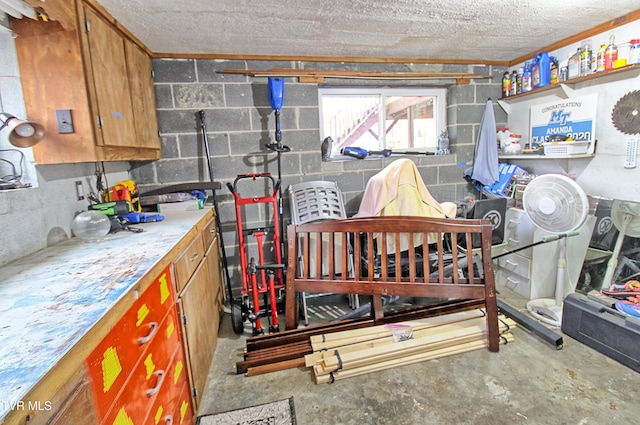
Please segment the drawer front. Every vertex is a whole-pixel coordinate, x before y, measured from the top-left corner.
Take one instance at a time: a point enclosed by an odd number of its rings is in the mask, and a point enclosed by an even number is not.
[[[531,281],[527,278],[514,273],[504,269],[499,269],[496,278],[496,283],[512,290],[517,293],[527,298],[527,299],[531,299],[530,295],[531,293]]]
[[[170,309],[176,305],[171,288],[170,268],[168,266],[140,297],[135,302],[109,333],[87,358],[86,363],[96,401],[96,407],[99,417],[103,417],[107,413],[140,357],[158,336],[160,325]]]
[[[533,224],[524,211],[512,208],[508,210],[506,215],[505,232],[505,242],[508,244],[507,249],[511,250],[533,243],[533,233],[534,229]],[[531,256],[531,250],[527,249],[520,252],[522,255]]]
[[[172,425],[193,425],[194,421],[194,411],[192,406],[191,397],[191,393],[190,388],[188,384],[184,385],[182,390],[175,410],[174,411]]]
[[[507,256],[499,258],[498,263],[499,268],[512,273],[523,277],[530,280],[530,266],[531,264],[529,259],[525,257],[516,254],[512,254]]]
[[[160,325],[158,333],[140,359],[133,370],[125,386],[114,403],[110,412],[103,422],[104,425],[116,425],[122,423],[142,424],[150,411],[166,381],[173,379],[169,376],[170,360],[180,345],[179,329],[175,309],[172,309]],[[119,422],[124,419],[132,422]]]
[[[204,256],[204,248],[202,240],[202,235],[200,232],[189,245],[178,257],[174,262],[175,272],[176,293],[180,293],[201,261]]]
[[[214,217],[206,223],[204,227],[201,232],[204,250],[206,252],[209,248],[215,238],[217,234],[216,222]]]
[[[180,404],[180,398],[183,387],[187,384],[186,365],[181,347],[178,347],[175,352],[167,370],[167,374],[154,405],[150,411],[149,415],[145,421],[145,424],[155,425],[166,424],[166,418],[170,416],[175,424],[175,413],[178,409]]]

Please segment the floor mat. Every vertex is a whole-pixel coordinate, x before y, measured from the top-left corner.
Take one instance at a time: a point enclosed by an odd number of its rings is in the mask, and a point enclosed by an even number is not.
[[[199,416],[197,425],[296,425],[293,396],[291,398],[274,402],[259,405],[215,414]]]

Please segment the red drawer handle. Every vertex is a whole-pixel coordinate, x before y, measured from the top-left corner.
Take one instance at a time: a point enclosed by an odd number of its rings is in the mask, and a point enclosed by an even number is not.
[[[150,330],[149,334],[147,336],[139,338],[138,341],[140,345],[144,344],[151,340],[156,333],[158,329],[158,323],[156,322],[150,322],[148,326]]]
[[[151,397],[159,391],[162,384],[164,380],[165,374],[164,370],[159,370],[154,373],[158,378],[156,385],[154,388],[147,390],[146,395],[147,393],[147,397]]]

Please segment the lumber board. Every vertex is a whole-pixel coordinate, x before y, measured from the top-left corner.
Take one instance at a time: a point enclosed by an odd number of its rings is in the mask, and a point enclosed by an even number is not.
[[[273,363],[277,363],[289,360],[300,359],[304,365],[304,356],[313,352],[310,344],[306,350],[300,350],[281,353],[270,356],[262,356],[256,359],[250,359],[242,361],[236,363],[236,374],[242,374],[247,372],[249,368],[254,368],[260,366],[264,366]]]
[[[284,370],[300,367],[304,366],[304,358],[296,358],[292,359],[258,366],[250,367],[246,370],[245,376],[249,377]]]
[[[273,363],[280,363],[297,358],[304,360],[305,356],[313,352],[310,343],[311,336],[334,331],[338,332],[350,329],[361,329],[374,326],[374,321],[370,318],[363,318],[317,325],[305,328],[288,330],[277,333],[253,337],[249,337],[245,345],[244,360],[236,363],[236,374],[246,374],[250,368],[255,368]],[[451,300],[426,306],[409,307],[388,312],[384,319],[385,322],[395,323],[399,321],[407,321],[477,309],[484,306],[484,300],[464,299],[462,300]],[[302,347],[306,343],[309,347]]]
[[[305,356],[305,366],[312,367],[320,362],[324,362],[331,357],[336,359],[339,354],[344,363],[346,357],[349,353],[360,352],[383,346],[393,346],[400,351],[403,346],[399,343],[408,341],[396,342],[393,336],[389,336],[383,338],[346,345],[339,347],[335,350],[317,351]],[[414,331],[412,341],[426,341],[427,338],[432,337],[457,330],[461,327],[454,327],[445,325],[440,327],[423,329]],[[515,322],[501,321],[499,332],[503,333],[515,326]],[[477,318],[465,326],[483,326],[482,318]],[[328,362],[335,367],[337,363],[335,359]],[[484,335],[486,338],[486,329]]]
[[[317,384],[324,383],[331,383],[335,381],[348,378],[401,366],[407,365],[434,359],[467,352],[488,347],[488,344],[486,340],[472,342],[457,346],[451,347],[447,347],[437,350],[405,357],[399,361],[396,359],[375,364],[360,368],[335,372],[325,375],[318,376],[314,379]],[[514,341],[513,335],[509,332],[502,335],[500,339],[500,344],[510,343]]]
[[[240,74],[253,77],[298,77],[333,78],[356,79],[398,79],[407,80],[416,79],[420,80],[439,79],[455,79],[460,83],[466,83],[471,79],[492,79],[494,76],[490,74],[484,74],[441,72],[387,72],[365,71],[337,70],[305,69],[281,68],[274,68],[272,69],[256,70],[234,69],[222,69],[219,73]]]
[[[394,329],[387,324],[358,330],[352,330],[320,335],[311,337],[311,344],[314,351],[333,348],[343,345],[365,341],[394,335]],[[409,326],[414,330],[426,329],[467,320],[486,317],[485,313],[479,310],[467,311],[449,314],[420,320],[399,322],[392,325]]]
[[[369,317],[354,319],[315,325],[304,328],[286,330],[271,334],[248,337],[245,346],[247,352],[270,347],[277,347],[294,342],[308,340],[310,336],[350,329],[356,329],[374,326],[374,321]],[[383,319],[385,323],[413,320],[479,308],[484,306],[484,301],[476,299],[465,299],[461,300],[451,300],[425,306],[417,306],[389,311]]]
[[[367,318],[347,320],[338,322],[314,325],[304,328],[291,329],[269,334],[249,337],[246,342],[245,346],[247,352],[266,348],[277,347],[295,342],[308,341],[310,336],[324,333],[349,329],[356,329],[364,327],[373,326],[373,319]]]
[[[413,354],[438,349],[445,346],[453,346],[463,343],[468,342],[469,338],[474,339],[486,338],[486,326],[481,324],[463,327],[445,327],[420,338],[389,344],[380,345],[375,347],[349,352],[335,351],[333,355],[323,359],[323,366],[326,371],[339,369],[343,370]]]

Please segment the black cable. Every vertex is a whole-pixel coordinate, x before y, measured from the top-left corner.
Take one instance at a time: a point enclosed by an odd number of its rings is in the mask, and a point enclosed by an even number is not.
[[[0,186],[7,186],[7,188],[12,188],[16,186],[21,186],[21,180],[23,176],[23,170],[24,172],[23,164],[25,157],[24,153],[20,150],[16,149],[2,149],[0,152],[16,152],[20,155],[19,164],[19,172],[17,171],[15,163],[9,160],[2,158],[0,160],[7,163],[11,165],[13,173],[5,176],[0,177]]]

